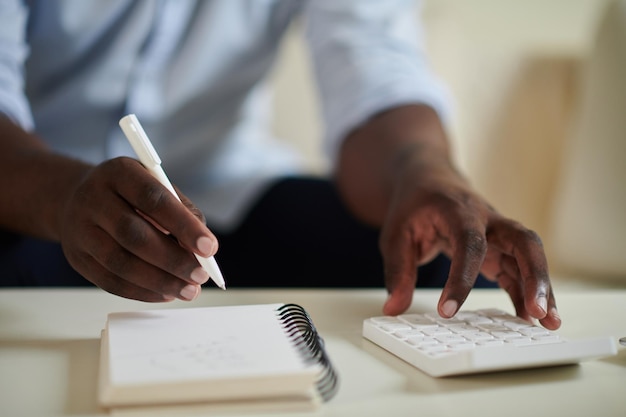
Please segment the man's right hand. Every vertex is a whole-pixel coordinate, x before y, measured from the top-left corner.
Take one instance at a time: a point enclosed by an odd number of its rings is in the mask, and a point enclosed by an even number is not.
[[[107,161],[89,170],[75,188],[64,205],[60,222],[60,238],[65,255],[72,266],[87,279],[106,291],[123,297],[151,302],[169,301],[174,299],[191,300],[198,295],[201,285],[209,279],[207,272],[201,268],[193,253],[206,257],[214,255],[217,250],[217,240],[205,225],[202,213],[180,194],[183,205],[135,159],[121,157]]]
[[[0,115],[0,189],[4,191],[0,197],[0,228],[24,235],[61,242],[65,255],[72,266],[89,281],[109,292],[127,298],[153,302],[177,299],[189,300],[196,297],[202,284],[208,280],[208,275],[200,266],[193,253],[207,257],[217,252],[217,240],[205,225],[203,215],[181,194],[182,204],[136,160],[129,158],[116,158],[96,166],[52,152],[36,134],[25,131],[6,117]]]

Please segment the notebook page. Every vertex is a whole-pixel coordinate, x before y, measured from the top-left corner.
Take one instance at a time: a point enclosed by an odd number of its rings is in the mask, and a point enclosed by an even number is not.
[[[297,350],[293,348],[291,341],[287,338],[275,311],[281,304],[259,305],[159,310],[110,314],[108,322],[110,381],[113,385],[137,384],[230,378],[296,373],[306,368]]]

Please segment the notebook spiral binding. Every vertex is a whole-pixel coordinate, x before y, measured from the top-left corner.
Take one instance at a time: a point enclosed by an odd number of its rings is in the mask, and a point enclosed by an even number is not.
[[[298,349],[304,359],[308,363],[318,363],[322,365],[323,371],[320,375],[316,383],[318,391],[323,401],[329,401],[337,393],[338,387],[338,376],[326,353],[323,340],[318,333],[311,319],[305,309],[299,305],[291,303],[283,305],[277,309],[278,316],[282,323],[286,333]]]

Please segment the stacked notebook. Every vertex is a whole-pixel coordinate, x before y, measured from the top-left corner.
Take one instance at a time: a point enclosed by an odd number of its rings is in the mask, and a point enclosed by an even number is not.
[[[303,308],[294,304],[265,304],[257,305],[155,310],[110,314],[102,334],[99,391],[99,401],[102,406],[120,411],[153,410],[182,406],[218,409],[232,405],[241,408],[247,405],[253,409],[311,409],[330,399],[337,392],[337,375],[324,349],[323,342],[309,316]]]

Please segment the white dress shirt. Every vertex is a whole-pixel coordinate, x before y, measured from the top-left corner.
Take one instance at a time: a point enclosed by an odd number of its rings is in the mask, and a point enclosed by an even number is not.
[[[274,139],[270,130],[271,103],[265,77],[271,70],[283,35],[295,18],[301,18],[312,59],[325,126],[324,147],[332,165],[343,137],[352,129],[381,110],[404,103],[427,103],[446,118],[448,105],[445,91],[430,70],[422,47],[412,1],[400,0],[71,0],[0,0],[0,111],[28,130],[34,130],[57,151],[95,164],[120,155],[134,156],[117,123],[123,115],[135,112],[153,142],[172,181],[203,210],[209,223],[225,230],[236,225],[254,199],[272,179],[302,172],[304,162],[292,149]]]

